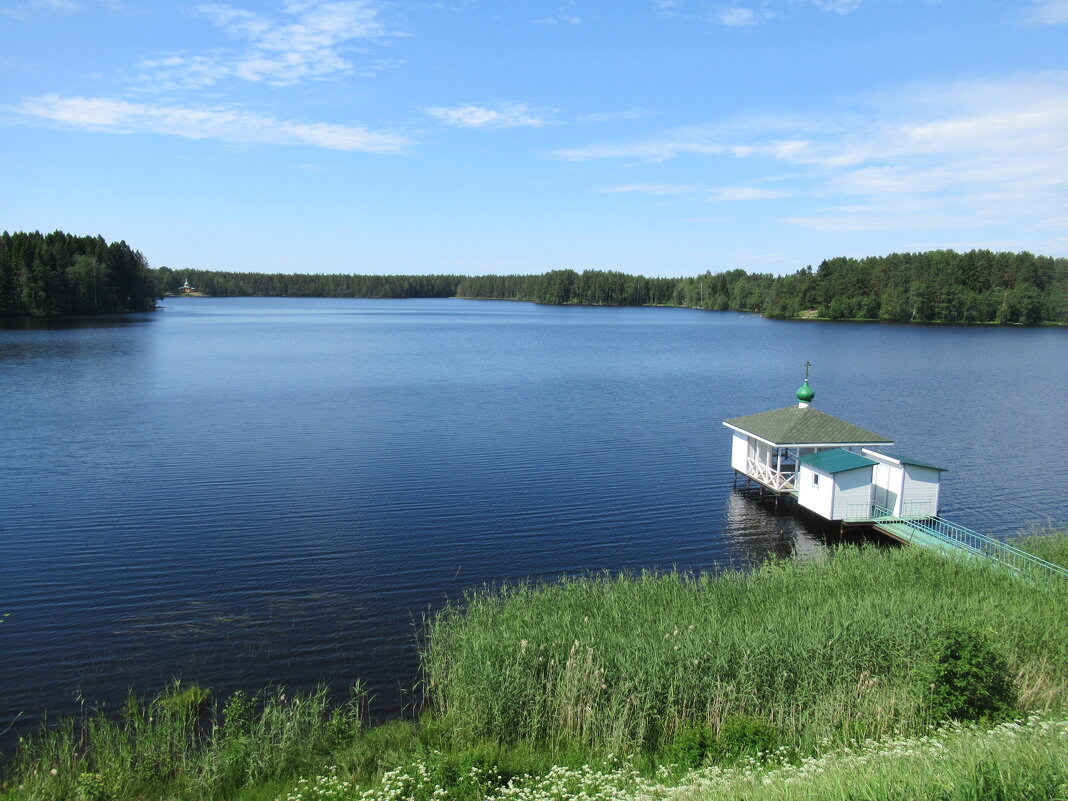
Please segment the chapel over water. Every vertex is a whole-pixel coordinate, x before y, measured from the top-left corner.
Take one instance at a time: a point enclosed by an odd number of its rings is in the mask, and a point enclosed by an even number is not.
[[[828,520],[869,520],[880,512],[897,517],[923,517],[937,515],[940,477],[944,469],[921,461],[879,450],[894,443],[891,439],[813,408],[815,393],[809,383],[807,362],[804,384],[796,391],[797,405],[728,419],[723,424],[733,431],[731,465],[736,474],[777,496],[791,496],[802,506]]]

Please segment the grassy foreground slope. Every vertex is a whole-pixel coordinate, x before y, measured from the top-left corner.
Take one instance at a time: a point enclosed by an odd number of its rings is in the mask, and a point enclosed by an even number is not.
[[[1063,801],[1068,795],[1068,720],[1032,716],[991,727],[946,725],[919,737],[874,740],[804,759],[789,759],[779,755],[749,759],[728,767],[710,766],[679,775],[672,766],[664,766],[648,776],[626,765],[555,767],[542,776],[517,776],[503,786],[493,770],[471,769],[461,783],[441,783],[442,776],[433,763],[420,762],[387,773],[380,784],[362,792],[332,769],[294,786],[285,801],[311,801],[315,799],[357,799],[361,801],[458,801],[476,798],[484,801],[709,801],[956,801]]]
[[[907,781],[914,798],[1063,798],[1068,776],[1068,582],[1041,576],[1021,577],[981,563],[945,559],[918,549],[841,548],[822,561],[772,562],[748,574],[603,576],[482,590],[431,618],[421,641],[426,709],[421,719],[366,727],[358,691],[347,705],[333,705],[322,692],[295,698],[276,688],[252,700],[240,694],[216,700],[199,688],[177,685],[147,703],[130,702],[120,717],[78,720],[25,744],[0,787],[1,798],[115,801],[122,799],[398,799],[571,798],[585,792],[590,798],[900,798],[886,790]],[[1024,542],[1047,559],[1068,565],[1068,533]],[[929,732],[945,717],[980,718],[1021,722]],[[1021,709],[1043,716],[1023,721]]]
[[[476,594],[433,618],[423,657],[431,709],[466,737],[508,741],[528,737],[551,748],[571,742],[617,752],[658,749],[695,724],[718,730],[730,716],[745,715],[770,723],[791,745],[808,752],[825,742],[838,743],[918,729],[931,723],[931,697],[924,680],[939,657],[933,650],[950,635],[987,643],[1004,657],[1020,708],[1048,710],[1068,702],[1068,582],[1037,577],[1027,581],[997,567],[935,556],[919,549],[841,549],[822,562],[778,561],[753,572],[695,576],[680,574],[575,579],[549,585],[519,585]],[[1065,556],[1065,538],[1042,544],[1047,556]]]

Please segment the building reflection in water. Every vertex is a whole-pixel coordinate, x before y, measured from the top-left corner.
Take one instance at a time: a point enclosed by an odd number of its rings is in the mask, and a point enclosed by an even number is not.
[[[760,498],[757,492],[734,487],[728,494],[726,508],[727,523],[725,536],[735,554],[735,560],[756,563],[772,558],[824,558],[832,546],[852,544],[885,545],[886,540],[863,529],[856,529],[843,534],[837,526],[827,524],[791,502],[775,505],[773,497]]]

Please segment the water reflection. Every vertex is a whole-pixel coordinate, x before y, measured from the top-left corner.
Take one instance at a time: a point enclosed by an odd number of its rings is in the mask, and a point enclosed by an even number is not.
[[[758,562],[770,556],[781,558],[825,558],[831,548],[838,546],[859,546],[894,547],[893,542],[862,526],[851,526],[844,529],[839,525],[824,520],[801,507],[790,498],[777,499],[770,493],[738,486],[731,489],[726,504],[728,526],[725,534],[727,539],[743,552],[748,560]]]

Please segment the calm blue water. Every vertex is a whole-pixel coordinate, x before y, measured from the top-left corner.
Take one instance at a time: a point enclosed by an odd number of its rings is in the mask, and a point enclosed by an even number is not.
[[[129,689],[149,693],[178,675],[224,692],[274,683],[301,690],[323,680],[340,689],[360,677],[376,692],[379,715],[396,713],[415,677],[414,631],[422,612],[469,587],[502,580],[608,569],[703,568],[822,549],[826,535],[731,491],[727,417],[790,405],[810,359],[817,407],[896,439],[897,450],[951,468],[944,478],[943,515],[999,537],[1046,521],[1067,522],[1068,333],[1062,330],[928,327],[779,322],[748,315],[669,309],[564,308],[515,303],[445,300],[177,299],[155,314],[97,319],[60,327],[0,330],[0,615],[0,730],[10,739],[48,716],[74,711],[82,698],[115,707]]]

